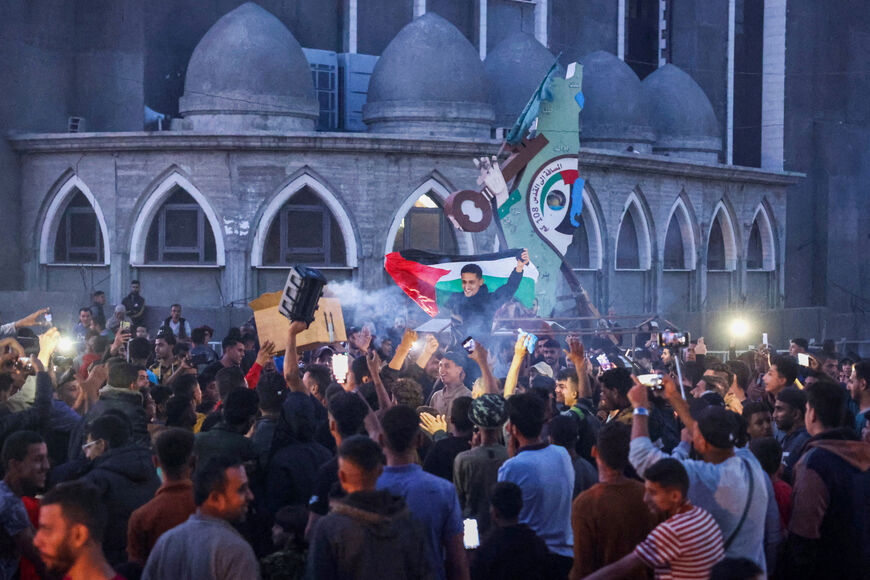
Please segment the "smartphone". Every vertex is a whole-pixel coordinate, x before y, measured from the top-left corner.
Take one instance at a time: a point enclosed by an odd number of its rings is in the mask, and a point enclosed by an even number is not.
[[[690,334],[686,332],[663,331],[659,336],[658,342],[661,347],[671,346],[684,347],[688,347],[690,342]]]
[[[473,337],[469,336],[462,342],[462,346],[468,354],[472,354],[475,348],[476,344]]]
[[[474,549],[478,548],[480,544],[478,527],[476,519],[470,518],[463,519],[464,531],[464,535],[463,539],[465,549]]]
[[[49,311],[44,314],[44,319],[46,323],[50,326],[51,325],[53,320],[52,315]]]
[[[798,353],[797,357],[799,365],[803,367],[809,367],[809,355],[804,353]]]
[[[124,321],[120,321],[119,326],[119,330],[122,331],[127,330],[128,332],[131,326],[131,322],[126,320]]]
[[[344,383],[346,380],[349,368],[348,355],[345,353],[341,353],[333,355],[332,362],[333,373],[337,382]]]
[[[769,344],[768,339],[768,332],[767,334],[766,332],[762,334],[762,343],[765,347],[766,346]]]
[[[657,390],[663,390],[662,375],[658,374],[644,374],[637,377],[639,382],[643,385],[650,388]]]
[[[596,359],[602,371],[607,371],[615,368],[615,364],[611,362],[605,353],[597,355]]]

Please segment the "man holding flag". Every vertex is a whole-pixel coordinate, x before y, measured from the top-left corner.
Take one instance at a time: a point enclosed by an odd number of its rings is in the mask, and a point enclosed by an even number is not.
[[[453,294],[447,301],[445,306],[452,314],[463,334],[481,337],[490,335],[493,317],[497,309],[506,302],[513,298],[519,287],[523,276],[523,270],[529,262],[528,250],[524,249],[517,259],[516,267],[510,274],[506,283],[495,290],[491,292],[484,280],[482,268],[476,263],[466,264],[461,270],[461,279],[462,293]]]

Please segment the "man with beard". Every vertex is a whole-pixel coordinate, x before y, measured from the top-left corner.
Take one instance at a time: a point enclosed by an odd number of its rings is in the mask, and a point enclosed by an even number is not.
[[[238,460],[225,457],[215,457],[196,472],[194,484],[194,499],[198,509],[186,522],[164,533],[157,542],[148,559],[142,575],[142,580],[174,578],[205,578],[217,580],[229,580],[260,577],[258,562],[252,548],[231,524],[242,521],[253,498],[244,467]]]
[[[785,467],[781,478],[789,484],[793,483],[793,469],[802,454],[804,446],[811,437],[804,426],[804,418],[806,402],[806,396],[804,392],[796,387],[788,387],[777,395],[774,411],[772,416],[782,437],[777,437],[783,449],[782,463]]]
[[[106,525],[106,513],[101,504],[99,492],[91,486],[81,482],[71,482],[58,485],[44,496],[40,510],[40,524],[34,542],[49,571],[63,576],[65,580],[122,580],[105,559],[101,547]]]
[[[44,486],[49,468],[47,447],[42,437],[33,431],[19,431],[9,436],[4,443],[2,450],[2,460],[6,475],[0,483],[0,578],[10,579],[16,576],[22,555],[33,564],[38,573],[43,574],[44,566],[33,543],[34,533],[21,496],[33,496]]]

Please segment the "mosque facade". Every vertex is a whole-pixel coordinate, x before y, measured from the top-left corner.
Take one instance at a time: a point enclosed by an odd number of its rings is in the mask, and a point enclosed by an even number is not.
[[[724,336],[715,326],[730,315],[752,313],[775,341],[797,335],[824,336],[819,321],[826,311],[793,308],[789,301],[790,204],[807,177],[784,162],[784,144],[763,129],[743,134],[735,121],[780,110],[758,98],[751,107],[738,100],[739,92],[771,94],[767,80],[754,88],[711,72],[700,51],[686,58],[680,48],[710,32],[710,52],[722,53],[721,32],[698,1],[694,20],[682,21],[661,1],[658,21],[672,25],[669,42],[642,43],[643,1],[582,2],[583,22],[569,35],[566,1],[390,2],[381,21],[371,16],[372,2],[337,2],[337,15],[306,2],[222,2],[191,19],[208,28],[193,40],[172,38],[190,2],[157,2],[156,16],[131,1],[74,10],[75,27],[98,31],[90,42],[74,33],[71,71],[63,69],[62,42],[49,33],[19,47],[12,78],[25,79],[26,66],[44,66],[58,75],[9,86],[14,101],[0,117],[8,131],[0,156],[7,177],[2,194],[16,206],[3,216],[7,247],[16,249],[2,296],[22,307],[63,296],[71,310],[95,289],[106,290],[111,303],[119,303],[132,279],[140,279],[155,322],[173,302],[183,302],[187,318],[229,326],[249,317],[248,300],[282,286],[289,265],[300,263],[320,268],[332,282],[349,281],[370,292],[391,284],[382,267],[385,253],[411,247],[446,253],[480,254],[498,247],[493,230],[473,235],[455,230],[440,209],[450,192],[478,187],[473,158],[498,153],[503,136],[554,62],[582,64],[585,105],[578,120],[580,172],[586,183],[582,221],[566,257],[600,312],[657,315]],[[746,37],[738,45],[726,38],[719,74],[740,62],[733,53],[759,43]],[[24,92],[44,94],[41,114],[13,115],[26,99]],[[33,17],[21,6],[13,17],[26,24]],[[58,19],[66,8],[47,1]],[[165,45],[150,41],[163,34]]]

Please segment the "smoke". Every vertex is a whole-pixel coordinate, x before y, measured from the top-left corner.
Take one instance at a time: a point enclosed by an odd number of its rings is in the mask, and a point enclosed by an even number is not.
[[[378,289],[363,289],[354,282],[344,281],[345,282],[329,283],[325,289],[325,294],[336,298],[341,302],[346,327],[371,325],[374,333],[384,337],[386,329],[392,327],[396,317],[403,317],[407,326],[415,326],[428,319],[427,315],[397,287],[393,285]]]

